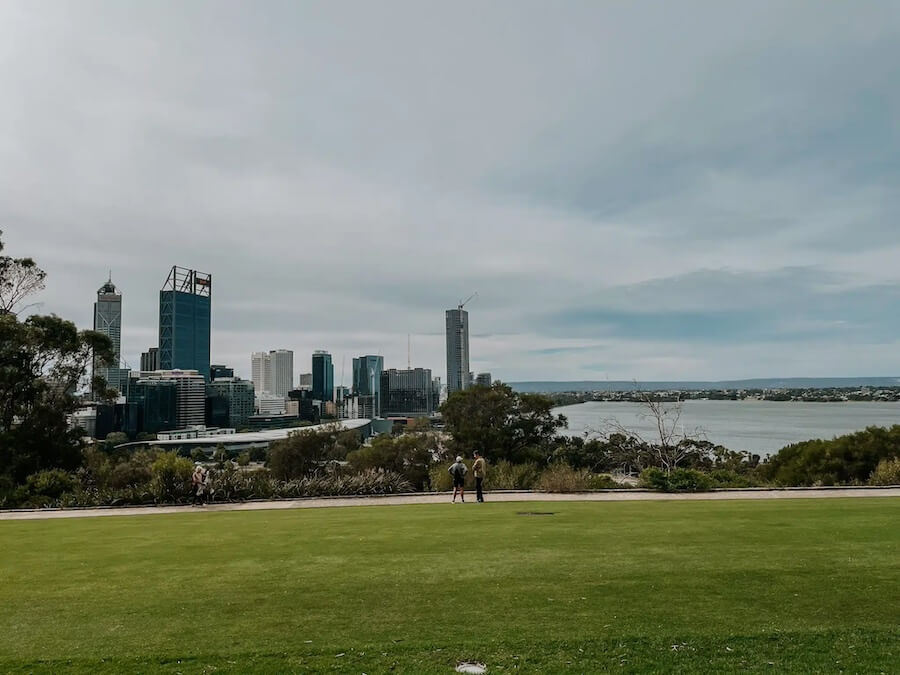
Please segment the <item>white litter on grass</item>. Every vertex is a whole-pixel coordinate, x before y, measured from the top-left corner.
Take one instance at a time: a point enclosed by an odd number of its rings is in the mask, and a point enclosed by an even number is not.
[[[457,665],[456,672],[463,673],[467,673],[480,675],[486,672],[486,665],[482,663],[472,662],[462,662]]]

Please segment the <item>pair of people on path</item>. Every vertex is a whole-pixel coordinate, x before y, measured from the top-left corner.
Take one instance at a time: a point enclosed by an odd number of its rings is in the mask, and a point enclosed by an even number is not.
[[[197,463],[191,478],[193,496],[191,505],[194,506],[198,504],[202,506],[206,504],[208,492],[208,482],[209,472],[205,470],[201,464]]]
[[[465,479],[468,469],[464,463],[462,456],[457,456],[456,461],[449,469],[451,475],[453,479],[453,494],[452,503],[455,503],[457,494],[459,494],[461,502],[464,503]],[[474,454],[473,472],[475,477],[477,502],[481,503],[484,502],[483,493],[483,483],[485,472],[485,462],[480,453],[476,451]]]

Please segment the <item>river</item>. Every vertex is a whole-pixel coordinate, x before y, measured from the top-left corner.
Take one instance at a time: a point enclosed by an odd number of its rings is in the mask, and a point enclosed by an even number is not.
[[[684,403],[681,421],[686,431],[696,428],[702,429],[707,440],[735,450],[744,450],[763,455],[771,454],[788,444],[816,438],[828,439],[872,426],[889,426],[900,423],[900,402],[851,402],[829,403],[778,402],[750,400],[739,401],[689,400]],[[569,424],[567,434],[580,435],[586,431],[603,428],[607,420],[614,419],[626,428],[634,430],[645,438],[652,438],[653,425],[650,420],[641,418],[646,409],[638,403],[597,402],[555,408],[555,412],[567,416]]]

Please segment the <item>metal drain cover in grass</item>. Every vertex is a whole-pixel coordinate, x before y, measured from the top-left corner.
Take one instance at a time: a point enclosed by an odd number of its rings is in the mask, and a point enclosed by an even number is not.
[[[457,665],[455,671],[461,673],[482,674],[486,672],[486,665],[478,662],[462,662]]]
[[[517,512],[517,515],[526,516],[550,516],[555,515],[555,512],[542,512],[529,511],[525,512]]]

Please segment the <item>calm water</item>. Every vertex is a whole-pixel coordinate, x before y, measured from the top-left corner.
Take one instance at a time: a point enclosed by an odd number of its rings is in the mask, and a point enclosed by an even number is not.
[[[868,426],[889,426],[900,423],[900,403],[849,402],[845,403],[816,403],[749,401],[715,401],[691,400],[685,402],[681,420],[686,431],[699,427],[703,429],[708,440],[735,450],[745,450],[765,455],[773,452],[790,443],[817,438],[829,438],[864,429]],[[579,435],[588,430],[602,428],[605,421],[613,418],[626,427],[634,430],[646,438],[652,438],[652,427],[649,420],[639,418],[645,411],[641,405],[632,403],[590,402],[583,404],[557,408],[556,412],[565,415],[569,421],[568,434]]]

